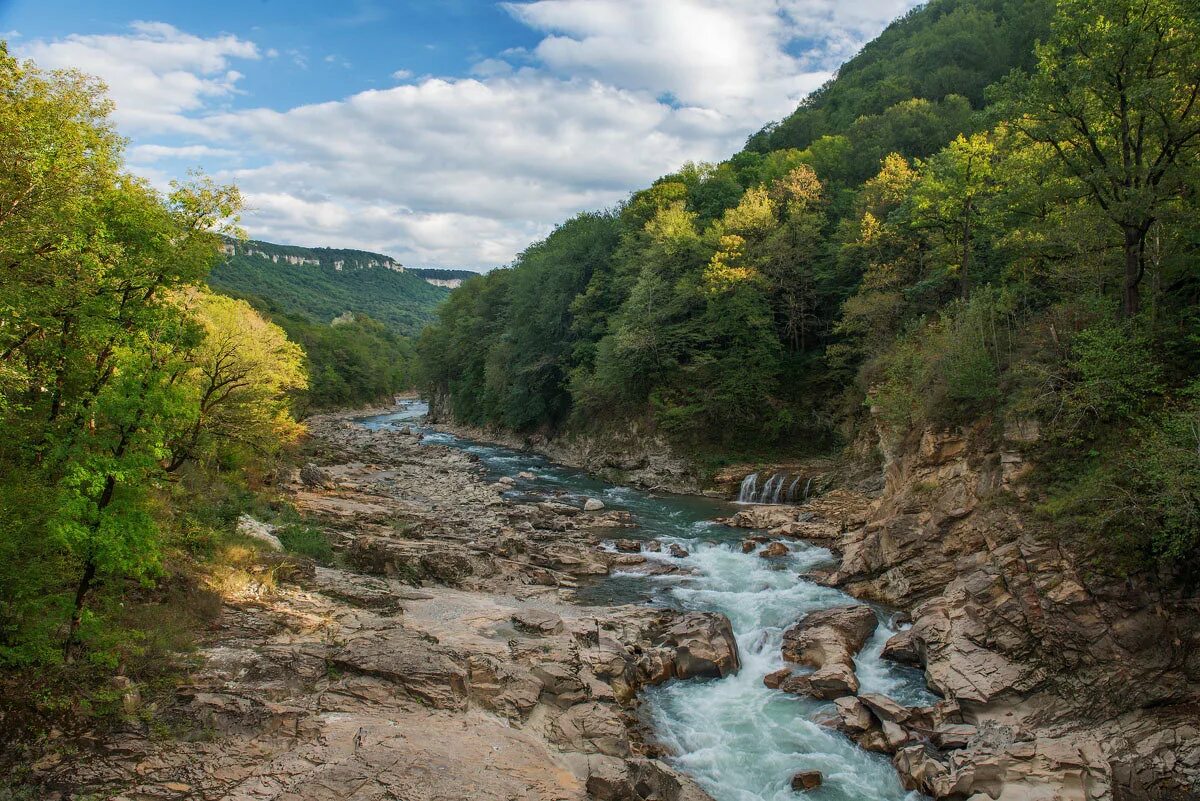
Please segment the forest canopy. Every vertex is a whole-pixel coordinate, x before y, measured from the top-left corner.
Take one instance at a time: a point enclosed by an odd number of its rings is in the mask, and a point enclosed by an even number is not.
[[[837,448],[857,439],[896,441],[924,428],[1036,420],[1046,489],[1043,512],[1124,570],[1156,565],[1183,570],[1200,551],[1200,273],[1197,258],[1197,174],[1200,163],[1200,16],[1189,0],[1059,0],[936,0],[896,22],[787,119],[751,137],[746,149],[721,164],[689,164],[608,211],[579,215],[521,254],[511,267],[469,281],[453,293],[417,345],[421,380],[436,409],[468,423],[561,434],[643,424],[697,457]]]
[[[219,256],[222,235],[238,235],[239,192],[197,175],[163,195],[124,169],[121,140],[110,119],[111,106],[100,83],[76,72],[45,72],[0,52],[0,250],[0,469],[0,665],[15,667],[118,659],[106,642],[128,592],[162,574],[173,528],[189,512],[185,477],[215,476],[250,464],[262,470],[301,433],[290,408],[294,394],[307,386],[301,349],[244,302],[213,295],[202,281]],[[133,636],[118,638],[126,650],[135,647]]]

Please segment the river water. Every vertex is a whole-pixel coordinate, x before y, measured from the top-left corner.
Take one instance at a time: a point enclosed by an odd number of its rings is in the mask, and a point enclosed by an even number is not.
[[[799,770],[819,770],[825,778],[821,787],[803,796],[814,801],[914,801],[923,797],[903,790],[888,757],[863,751],[844,736],[816,722],[833,704],[765,688],[762,677],[786,665],[779,653],[784,630],[809,611],[858,602],[842,592],[805,580],[804,573],[833,559],[828,550],[788,539],[789,556],[770,560],[740,551],[745,532],[711,522],[736,510],[732,504],[706,498],[661,494],[608,484],[580,471],[555,465],[539,456],[457,437],[420,426],[426,405],[413,401],[395,413],[360,419],[366,427],[412,426],[425,433],[424,443],[452,446],[476,455],[492,479],[528,471],[534,479],[519,479],[511,494],[581,504],[586,497],[600,498],[610,508],[630,511],[641,528],[620,535],[680,544],[690,554],[680,561],[666,555],[644,554],[694,568],[696,575],[651,577],[617,573],[579,591],[577,602],[598,605],[637,603],[724,613],[732,623],[743,665],[738,673],[720,680],[675,682],[645,690],[642,711],[673,756],[668,761],[694,778],[718,801],[796,801],[789,779]],[[881,625],[855,661],[862,692],[881,692],[908,706],[933,702],[920,672],[880,659],[883,644],[895,631],[885,610],[875,609]]]

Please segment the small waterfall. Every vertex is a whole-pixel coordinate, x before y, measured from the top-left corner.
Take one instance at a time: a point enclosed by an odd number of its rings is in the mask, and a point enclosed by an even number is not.
[[[754,503],[756,499],[757,489],[758,473],[752,473],[744,478],[740,486],[738,498],[738,503]]]
[[[780,474],[774,474],[764,485],[759,500],[762,503],[775,503],[776,494],[782,483],[783,479]]]
[[[760,485],[760,479],[764,474],[759,471],[748,475],[741,481],[737,498],[737,503],[752,504],[772,504],[799,503],[807,500],[810,496],[814,479],[810,477],[805,481],[804,477],[790,472],[774,472]],[[802,486],[803,494],[799,493]]]

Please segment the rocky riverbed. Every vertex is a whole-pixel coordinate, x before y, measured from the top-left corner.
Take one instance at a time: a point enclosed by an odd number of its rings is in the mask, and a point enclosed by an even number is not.
[[[342,413],[311,419],[313,457],[283,485],[292,502],[336,543],[334,568],[275,552],[263,555],[263,579],[232,594],[190,677],[160,717],[173,725],[170,737],[138,723],[105,738],[72,744],[76,756],[35,766],[49,797],[248,799],[508,799],[661,801],[912,798],[1096,801],[1192,798],[1200,748],[1187,697],[1187,662],[1153,665],[1155,649],[1136,650],[1135,624],[1177,639],[1191,630],[1126,611],[1124,617],[1081,583],[1063,554],[1000,524],[1012,520],[979,504],[980,487],[1020,476],[1015,459],[981,467],[966,445],[933,438],[916,458],[891,464],[883,492],[833,490],[800,506],[746,506],[719,526],[707,521],[714,506],[699,508],[548,469],[535,476],[529,459],[400,424],[367,425]],[[1038,650],[1081,622],[1101,633],[1064,668]],[[1099,670],[1117,646],[1144,678],[1118,698],[1121,681]],[[246,517],[241,530],[273,546],[271,528]],[[883,606],[863,606],[863,598],[913,612],[911,629]],[[1029,575],[1025,586],[1009,575],[1018,557]]]
[[[226,601],[224,613],[195,670],[164,714],[183,735],[182,739],[158,736],[138,724],[96,742],[80,743],[76,756],[39,766],[40,779],[50,797],[245,799],[654,799],[694,801],[709,798],[693,782],[658,759],[635,710],[639,690],[649,684],[729,675],[740,666],[729,623],[722,615],[636,607],[583,607],[568,602],[572,589],[624,558],[596,547],[600,540],[631,525],[628,514],[548,502],[520,503],[502,497],[511,484],[487,482],[474,458],[456,449],[425,445],[405,430],[370,431],[340,414],[310,421],[317,456],[285,485],[297,508],[335,537],[342,566],[325,568],[282,554],[267,558],[274,586],[252,585]],[[244,518],[242,532],[270,540],[269,528]]]

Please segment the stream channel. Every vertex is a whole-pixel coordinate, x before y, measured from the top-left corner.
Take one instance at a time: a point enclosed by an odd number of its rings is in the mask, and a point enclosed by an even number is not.
[[[357,422],[371,429],[399,426],[412,427],[425,434],[422,442],[458,448],[478,457],[491,479],[529,472],[534,479],[518,479],[511,497],[582,504],[585,498],[600,498],[608,508],[629,511],[641,527],[621,536],[681,545],[690,554],[682,560],[645,551],[644,556],[680,562],[696,571],[694,575],[649,576],[617,573],[578,590],[575,603],[586,605],[647,604],[689,610],[722,612],[731,620],[743,665],[738,673],[718,680],[678,681],[645,690],[641,712],[672,755],[667,761],[696,779],[717,801],[795,801],[799,796],[790,786],[791,777],[800,770],[820,770],[823,785],[803,796],[814,801],[915,801],[924,797],[904,790],[887,756],[866,752],[839,733],[815,721],[833,704],[765,688],[762,677],[785,666],[780,650],[784,631],[808,612],[859,602],[844,593],[806,580],[803,574],[834,559],[828,550],[801,541],[783,540],[790,550],[789,556],[770,560],[742,552],[740,545],[748,532],[712,522],[735,512],[735,504],[705,497],[671,495],[608,484],[581,471],[556,465],[538,455],[465,439],[421,425],[426,404],[408,400],[399,412],[362,418]],[[885,640],[897,631],[886,610],[876,609],[880,624],[855,661],[862,692],[882,693],[905,705],[922,705],[937,699],[926,689],[922,673],[879,658]]]

